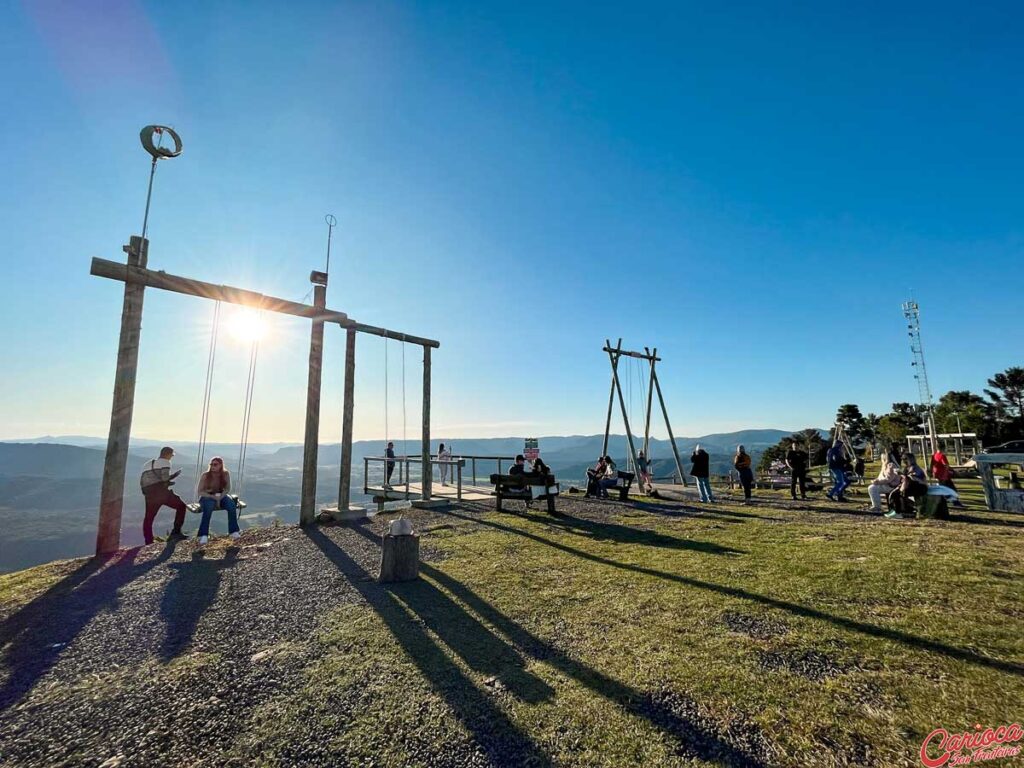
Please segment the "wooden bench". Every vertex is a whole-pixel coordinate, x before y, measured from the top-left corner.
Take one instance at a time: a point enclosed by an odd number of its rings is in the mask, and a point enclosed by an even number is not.
[[[503,499],[524,501],[528,510],[531,499],[546,500],[548,514],[555,514],[555,499],[559,494],[559,486],[553,475],[542,475],[535,473],[528,473],[519,475],[491,474],[490,481],[494,486],[494,494],[496,498],[496,511],[502,511],[502,503]]]
[[[612,493],[618,492],[619,501],[627,501],[629,492],[635,478],[635,474],[628,472],[618,471],[618,477],[619,481],[617,485],[609,489],[604,489]],[[593,499],[594,494],[590,494]]]

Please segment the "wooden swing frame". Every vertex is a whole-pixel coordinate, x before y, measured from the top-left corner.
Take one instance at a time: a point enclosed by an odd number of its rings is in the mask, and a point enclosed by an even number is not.
[[[355,322],[346,313],[326,308],[326,274],[313,272],[313,304],[309,305],[269,296],[249,290],[191,279],[148,269],[148,239],[133,235],[123,249],[127,255],[126,264],[93,257],[90,271],[91,275],[123,282],[125,286],[108,442],[104,462],[96,545],[96,556],[108,555],[119,550],[126,471],[137,375],[144,291],[148,287],[244,306],[259,310],[308,318],[311,322],[300,517],[300,525],[312,524],[316,518],[316,490],[323,352],[324,323],[336,324],[346,330],[346,348],[341,463],[337,512],[342,516],[348,511],[351,477],[356,333],[364,333],[418,345],[423,348],[422,459],[423,465],[422,498],[430,501],[432,490],[430,438],[431,350],[440,346],[438,341]]]

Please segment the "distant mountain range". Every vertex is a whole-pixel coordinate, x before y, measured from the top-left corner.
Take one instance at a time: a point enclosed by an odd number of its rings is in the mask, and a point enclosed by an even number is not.
[[[0,527],[4,532],[0,555],[0,572],[19,569],[54,559],[89,554],[93,547],[106,440],[87,436],[49,436],[31,440],[0,442]],[[296,522],[301,481],[302,445],[278,443],[248,445],[243,491],[248,505],[242,525],[265,525],[276,519],[286,523]],[[684,472],[689,473],[689,456],[698,442],[711,454],[712,473],[728,473],[736,445],[744,444],[756,462],[762,451],[792,433],[784,430],[760,429],[676,439]],[[582,484],[586,467],[594,464],[602,449],[604,435],[544,436],[538,440],[543,459],[565,484]],[[140,545],[143,501],[136,481],[144,463],[155,455],[163,443],[155,440],[132,440],[126,478],[122,541],[127,546]],[[452,448],[454,456],[482,456],[510,458],[524,449],[523,437],[470,439],[439,437],[431,443],[435,452],[441,441]],[[319,446],[317,499],[332,503],[337,497],[341,445],[330,443]],[[197,443],[175,443],[175,466],[183,470],[174,490],[189,501],[195,494]],[[383,454],[383,440],[354,442],[352,473],[352,500],[363,501],[363,458]],[[669,478],[676,470],[669,441],[652,439],[650,451],[656,477]],[[205,459],[220,453],[234,469],[238,454],[238,444],[211,443],[206,446]],[[624,468],[627,448],[625,435],[612,435],[607,452]],[[482,484],[496,468],[494,461],[477,460],[477,482]],[[406,446],[396,440],[396,454],[418,455],[419,441],[409,440]],[[157,519],[156,531],[168,529],[172,514],[165,509]],[[380,465],[370,464],[370,479],[381,472]],[[471,467],[468,463],[463,476],[468,484],[471,478]],[[215,520],[214,531],[224,524]]]

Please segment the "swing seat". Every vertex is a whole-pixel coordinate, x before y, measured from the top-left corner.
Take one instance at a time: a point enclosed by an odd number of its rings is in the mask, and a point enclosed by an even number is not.
[[[197,514],[201,512],[201,504],[197,501],[186,504],[186,507],[189,512]],[[238,511],[245,509],[247,505],[245,501],[240,499],[237,495],[229,494],[227,495],[234,500]]]

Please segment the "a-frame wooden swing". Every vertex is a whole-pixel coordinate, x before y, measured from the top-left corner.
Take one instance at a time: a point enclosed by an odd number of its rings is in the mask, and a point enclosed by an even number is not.
[[[107,555],[119,549],[126,469],[133,412],[139,352],[144,291],[148,287],[244,306],[255,310],[308,318],[311,324],[300,512],[300,525],[316,521],[316,491],[324,328],[325,323],[337,324],[346,330],[346,351],[339,500],[336,509],[338,517],[347,517],[351,479],[356,334],[361,332],[423,347],[423,391],[421,456],[423,471],[421,491],[423,500],[431,499],[432,485],[430,442],[431,350],[440,346],[438,341],[359,323],[344,313],[326,308],[327,272],[314,272],[309,276],[313,286],[313,305],[286,300],[239,288],[205,282],[148,268],[148,240],[146,234],[154,171],[158,160],[179,156],[183,143],[172,129],[161,126],[146,126],[141,133],[142,146],[153,156],[142,236],[133,236],[123,249],[127,254],[126,264],[93,257],[89,274],[125,283],[109,434],[103,471],[96,548],[96,555]],[[174,141],[174,149],[161,147],[152,137],[168,135]]]
[[[602,451],[602,455],[608,455],[608,446],[614,402],[617,394],[626,434],[630,460],[634,469],[637,465],[637,454],[624,396],[619,378],[618,367],[621,358],[625,357],[647,361],[649,366],[644,428],[643,453],[649,462],[651,457],[649,449],[653,394],[657,393],[672,450],[678,476],[683,486],[687,485],[680,458],[656,371],[656,363],[662,359],[657,356],[657,348],[651,349],[645,347],[643,352],[623,350],[621,337],[613,348],[607,338],[603,350],[608,354],[612,372],[611,383]]]

